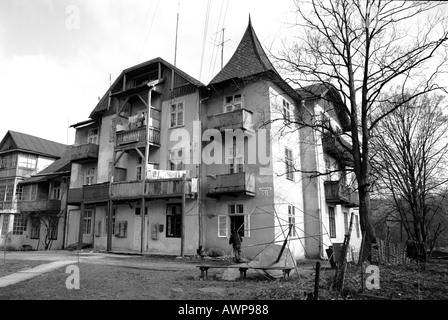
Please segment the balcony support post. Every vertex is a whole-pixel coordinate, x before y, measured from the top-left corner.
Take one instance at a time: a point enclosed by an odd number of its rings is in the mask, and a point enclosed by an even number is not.
[[[84,215],[85,207],[84,202],[81,202],[80,217],[79,223],[78,238],[78,250],[80,250],[82,249],[83,241],[83,237],[84,219]]]
[[[186,194],[185,196],[186,190],[186,176],[187,175],[183,174],[182,179],[182,198],[181,227],[181,257],[184,257],[185,237],[185,218],[186,200]]]

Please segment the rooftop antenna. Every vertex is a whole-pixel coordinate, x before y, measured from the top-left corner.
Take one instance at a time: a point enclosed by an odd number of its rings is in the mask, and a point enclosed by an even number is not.
[[[109,84],[111,87],[111,72],[109,75]]]
[[[178,10],[177,14],[176,27],[175,42],[175,46],[174,61],[174,66],[176,66],[177,51],[177,47],[178,31],[179,14],[180,8],[180,2],[178,2]]]
[[[221,30],[222,34],[222,40],[220,44],[219,44],[221,47],[221,70],[223,67],[223,62],[224,48],[224,44],[230,40],[231,39],[224,40],[225,38],[224,36],[225,32],[225,28],[224,26]]]

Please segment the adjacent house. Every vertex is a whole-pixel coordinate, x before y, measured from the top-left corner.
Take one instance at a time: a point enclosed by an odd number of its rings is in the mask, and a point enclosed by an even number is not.
[[[24,245],[30,245],[36,250],[40,239],[36,220],[30,219],[28,212],[46,211],[49,207],[39,200],[45,201],[49,198],[41,198],[52,189],[56,189],[56,184],[46,182],[42,185],[40,177],[35,183],[21,184],[28,178],[42,172],[63,156],[66,146],[62,144],[44,139],[9,130],[0,143],[0,245],[5,245],[15,249],[20,249]],[[52,231],[53,238],[62,237],[62,229],[57,231]],[[57,211],[62,208],[55,204],[51,209]],[[55,230],[53,222],[51,228]]]
[[[359,220],[355,209],[358,203],[352,177],[343,170],[350,167],[350,156],[338,149],[334,135],[297,127],[287,121],[303,115],[305,111],[331,122],[343,132],[348,126],[336,98],[330,101],[326,97],[338,98],[338,93],[332,86],[319,84],[296,90],[281,78],[265,53],[250,22],[232,58],[207,86],[163,59],[157,58],[124,70],[107,91],[92,112],[88,120],[72,125],[76,130],[75,144],[71,148],[71,175],[67,200],[66,245],[74,243],[88,243],[101,250],[183,255],[196,253],[199,248],[208,249],[217,248],[227,254],[232,253],[227,239],[234,230],[243,238],[243,256],[254,258],[269,246],[286,244],[295,258],[312,258],[325,257],[325,248],[343,241],[351,213],[355,211],[352,237],[355,248],[359,245]],[[310,179],[308,172],[327,170],[329,174]],[[342,173],[330,173],[332,168],[342,169]]]

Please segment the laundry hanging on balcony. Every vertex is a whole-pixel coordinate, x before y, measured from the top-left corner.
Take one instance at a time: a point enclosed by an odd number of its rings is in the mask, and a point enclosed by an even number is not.
[[[189,178],[189,171],[187,170],[166,170],[148,169],[147,172],[147,179],[176,179],[181,178],[185,174],[186,178]]]

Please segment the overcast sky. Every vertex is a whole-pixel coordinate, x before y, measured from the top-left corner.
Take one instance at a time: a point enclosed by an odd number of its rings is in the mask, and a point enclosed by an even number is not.
[[[202,69],[201,62],[204,33],[209,0],[11,0],[0,0],[0,140],[10,129],[67,144],[74,144],[74,129],[67,130],[69,125],[86,120],[98,101],[98,97],[103,95],[109,87],[110,75],[113,82],[122,70],[144,61],[159,57],[174,64],[176,17],[179,9],[178,45],[176,66],[206,84],[220,69],[221,49],[215,44],[221,41],[220,29],[225,28],[224,64],[232,55],[246,28],[250,14],[253,26],[262,44],[268,47],[279,42],[288,29],[285,23],[291,16],[294,4],[289,0],[210,0],[208,24]]]

